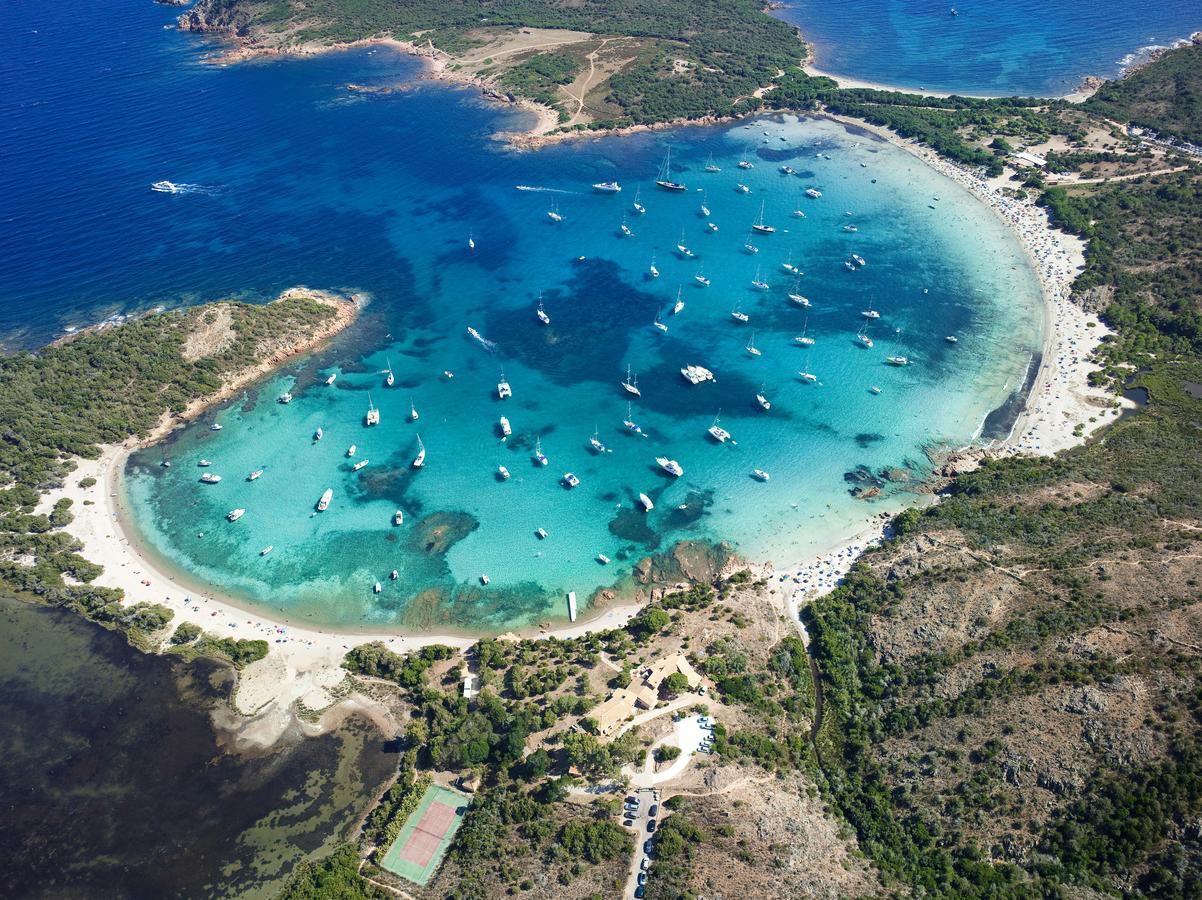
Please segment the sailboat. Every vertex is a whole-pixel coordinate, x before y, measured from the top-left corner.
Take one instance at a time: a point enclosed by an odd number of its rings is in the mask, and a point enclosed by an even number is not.
[[[798,374],[802,381],[808,383],[813,383],[817,382],[817,376],[813,374],[809,371],[809,364],[810,356],[807,352],[806,365],[806,369],[802,371],[798,372]]]
[[[553,222],[558,223],[563,221],[563,217],[558,210],[557,202],[553,201],[551,209],[547,213],[548,218]]]
[[[751,226],[754,231],[761,234],[774,234],[776,229],[772,226],[768,225],[764,223],[764,210],[765,204],[762,200],[758,218],[756,222]]]
[[[758,357],[762,355],[761,351],[754,346],[754,342],[755,332],[753,331],[746,346],[746,349],[749,354],[753,356]]]
[[[769,290],[769,285],[761,279],[760,268],[757,266],[755,277],[752,279],[751,284],[753,288],[764,291]]]
[[[660,273],[655,263],[655,258],[654,254],[653,254],[649,268],[649,274],[651,278],[659,278]]]
[[[802,274],[801,270],[796,266],[792,264],[791,257],[791,252],[787,255],[787,260],[782,265],[783,270],[795,276],[801,276]]]
[[[412,462],[412,467],[416,469],[423,467],[426,457],[426,449],[420,437],[420,433],[416,437],[419,448],[419,450]]]
[[[871,340],[866,333],[866,325],[860,328],[856,335],[855,340],[856,345],[866,348],[872,348],[875,343]]]
[[[627,237],[633,237],[633,233],[626,223],[625,216],[624,214],[619,229],[621,235]]]
[[[742,323],[747,323],[749,320],[749,316],[741,311],[737,303],[731,313],[731,317],[735,320]]]
[[[809,299],[799,293],[800,276],[797,276],[791,289],[788,294],[789,300],[797,305],[808,308],[812,305]]]
[[[641,398],[641,392],[638,387],[637,376],[632,376],[629,364],[626,378],[622,383],[623,389],[628,393]]]
[[[795,342],[800,345],[808,347],[813,346],[815,342],[813,338],[809,337],[806,333],[808,328],[808,316],[803,325],[803,333],[795,338]]]
[[[746,160],[740,160],[738,164],[737,164],[740,169],[749,170],[754,168],[754,164]]]
[[[703,196],[699,210],[701,216],[705,217],[709,217],[711,214],[707,204],[707,196],[706,192],[703,192]]]
[[[538,465],[543,466],[548,465],[549,461],[541,449],[541,437],[536,437],[536,446],[532,458]]]
[[[623,423],[624,427],[629,431],[636,434],[643,434],[641,427],[633,421],[631,407],[631,405],[628,401],[626,417]]]
[[[371,426],[378,425],[380,421],[380,410],[374,406],[369,393],[369,409],[365,417],[365,422],[367,426]]]
[[[692,258],[696,255],[685,244],[684,230],[682,227],[681,235],[678,243],[676,246],[677,251],[685,258]]]
[[[469,237],[468,244],[469,250],[474,250],[476,246],[474,239],[473,233],[469,230]]]
[[[666,333],[668,330],[668,326],[661,321],[658,309],[657,309],[653,323],[654,327],[659,330]]]
[[[671,180],[670,163],[670,148],[669,146],[664,161],[657,176],[656,184],[662,189],[674,192],[683,192],[687,190],[686,184],[676,182]]]
[[[860,313],[866,319],[875,320],[880,318],[880,313],[872,308],[871,303],[868,308]]]
[[[540,322],[545,325],[549,325],[551,322],[550,318],[544,309],[541,291],[540,293],[539,300],[536,312],[537,317]]]
[[[642,215],[646,213],[646,208],[640,201],[640,189],[636,187],[636,194],[632,205],[633,211],[637,214]]]
[[[711,283],[709,279],[704,275],[702,266],[694,276],[695,283],[702,287],[709,287]]]
[[[678,315],[684,308],[685,304],[681,296],[681,289],[678,285],[678,294],[673,307],[673,315]]]
[[[387,364],[385,383],[386,387],[392,387],[395,383],[395,377],[389,360]]]
[[[752,243],[751,238],[752,236],[750,231],[749,231],[744,243],[743,248],[747,253],[754,255],[759,252],[758,248]]]
[[[507,381],[503,369],[500,371],[500,379],[497,385],[497,389],[498,399],[512,398],[512,390],[510,385]]]
[[[708,173],[717,173],[721,171],[720,167],[715,164],[713,158],[713,154],[710,153],[706,164],[703,170]]]
[[[760,390],[756,395],[757,404],[765,411],[769,411],[771,408],[771,402],[766,398],[763,385],[762,384]]]
[[[419,418],[419,414],[411,397],[411,406],[409,416],[410,421],[417,421]]]
[[[599,454],[606,452],[606,448],[599,438],[599,431],[595,425],[594,433],[589,442],[593,451]]]

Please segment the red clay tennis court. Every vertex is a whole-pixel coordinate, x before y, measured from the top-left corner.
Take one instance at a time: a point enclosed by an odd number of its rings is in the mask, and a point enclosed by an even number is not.
[[[383,868],[424,887],[436,870],[466,811],[467,798],[457,792],[433,784],[423,796],[417,807],[407,820],[396,840],[380,862]]]

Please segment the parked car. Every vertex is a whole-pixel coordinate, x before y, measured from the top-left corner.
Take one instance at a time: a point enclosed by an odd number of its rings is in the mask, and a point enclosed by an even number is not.
[[[647,871],[650,865],[650,861],[645,855],[640,863],[640,869],[643,871]]]
[[[649,819],[647,823],[647,833],[653,833],[656,828],[656,819]]]
[[[658,814],[658,804],[653,803],[650,807],[648,811],[648,816],[651,818],[656,818]]]
[[[641,799],[634,795],[630,795],[625,798],[625,805],[637,807],[641,804]]]
[[[644,842],[643,849],[645,854],[649,857],[654,857],[654,838],[650,838]]]
[[[641,900],[645,895],[645,889],[643,885],[638,885],[635,890],[633,896],[637,900]]]
[[[638,875],[638,883],[640,886],[646,884],[647,878],[647,872],[640,872]]]

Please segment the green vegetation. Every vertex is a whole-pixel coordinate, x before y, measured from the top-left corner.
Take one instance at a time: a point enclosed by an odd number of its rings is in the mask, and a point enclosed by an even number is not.
[[[651,867],[646,888],[646,900],[676,900],[693,896],[690,887],[691,863],[697,853],[701,852],[705,841],[705,832],[701,823],[689,816],[687,810],[682,808],[665,818],[660,825],[656,841],[656,855]]]
[[[553,108],[559,105],[555,87],[571,84],[582,67],[580,61],[565,53],[552,52],[537,54],[516,66],[504,70],[499,80],[502,85],[519,95]],[[561,121],[568,115],[560,109]]]
[[[380,853],[385,853],[396,839],[409,815],[414,811],[431,782],[429,775],[416,773],[413,767],[413,759],[407,756],[403,761],[396,783],[389,789],[369,816],[363,827],[363,840],[379,849]]]
[[[438,644],[429,645],[408,656],[401,656],[387,649],[383,643],[375,642],[355,647],[347,653],[343,663],[344,668],[355,674],[386,679],[394,682],[403,688],[414,688],[423,683],[426,671],[437,661],[450,659],[457,653],[453,648]]]
[[[671,761],[679,757],[682,751],[680,747],[672,745],[661,745],[655,749],[654,756],[657,763],[662,763]]]
[[[359,875],[359,857],[355,844],[345,844],[324,860],[317,862],[305,860],[300,866],[276,900],[330,900],[335,897],[341,900],[390,900],[394,895],[374,886]]]
[[[240,669],[253,662],[263,658],[268,654],[269,648],[267,641],[260,639],[250,639],[218,638],[206,633],[194,647],[196,653],[225,659]]]
[[[607,100],[618,112],[611,118],[595,122],[591,128],[735,114],[759,106],[750,95],[804,57],[804,47],[793,27],[767,14],[757,0],[619,0],[603,3],[580,3],[569,0],[499,0],[484,8],[470,0],[414,0],[402,4],[384,0],[311,0],[302,6],[276,0],[202,0],[194,18],[214,28],[247,29],[263,40],[287,43],[351,41],[389,33],[405,39],[423,31],[420,39],[452,54],[480,44],[482,36],[512,28],[552,28],[631,37],[639,44],[634,60],[610,79]],[[536,99],[575,70],[563,54],[540,54],[521,64],[504,84]]]
[[[1179,829],[1202,814],[1198,748],[1202,730],[1202,699],[1196,646],[1143,640],[1198,604],[1196,557],[1202,502],[1193,486],[1202,472],[1201,403],[1195,386],[1202,381],[1199,299],[1202,294],[1202,176],[1194,170],[1126,182],[1044,192],[1044,200],[1060,225],[1090,238],[1089,254],[1076,291],[1105,303],[1102,316],[1118,333],[1103,347],[1100,380],[1120,388],[1129,382],[1148,391],[1150,405],[1139,415],[1112,426],[1100,440],[1054,459],[995,460],[956,480],[943,504],[898,517],[897,543],[927,534],[967,545],[975,555],[946,561],[928,548],[925,572],[885,577],[898,551],[889,545],[866,559],[836,592],[807,609],[806,620],[822,682],[826,711],[811,760],[825,794],[857,832],[859,844],[888,878],[928,897],[1044,897],[1084,888],[1107,894],[1182,897],[1198,893],[1196,846]],[[1150,693],[1140,712],[1151,749],[1123,760],[1094,747],[1076,751],[1074,764],[1083,774],[1079,790],[1051,778],[1028,787],[1014,742],[1021,731],[1048,727],[1024,713],[1033,700],[1046,704],[1079,690],[1109,691],[1136,682]],[[1009,597],[997,618],[978,617],[969,635],[925,652],[882,654],[881,642],[908,631],[915,611],[951,593],[970,615],[975,590]],[[1086,638],[1099,632],[1138,636],[1122,653]],[[1044,817],[1031,802],[1035,789],[1052,813]],[[1051,731],[1042,739],[1056,745],[1074,737]],[[1124,574],[1131,565],[1144,576],[1132,582]]]
[[[1202,45],[1193,45],[1167,53],[1123,79],[1105,83],[1085,104],[1086,109],[1101,116],[1153,130],[1164,137],[1173,137],[1202,145]]]
[[[178,645],[189,644],[199,638],[203,631],[200,626],[194,624],[189,622],[182,622],[176,629],[169,641],[171,645]]]

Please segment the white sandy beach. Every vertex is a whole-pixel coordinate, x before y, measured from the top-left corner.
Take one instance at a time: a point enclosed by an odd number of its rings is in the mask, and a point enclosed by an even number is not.
[[[1007,440],[989,448],[993,456],[1023,454],[1049,456],[1083,442],[1085,437],[1115,418],[1120,410],[1111,394],[1089,385],[1088,376],[1096,367],[1089,361],[1109,329],[1071,300],[1072,284],[1084,266],[1086,241],[1051,227],[1046,211],[1032,202],[1007,196],[1003,189],[1015,186],[1004,177],[985,179],[976,172],[941,157],[923,145],[862,121],[826,114],[842,123],[869,131],[906,150],[943,175],[959,183],[990,208],[1011,228],[1028,256],[1039,281],[1044,299],[1044,342],[1041,366]],[[862,552],[881,541],[885,523],[879,519],[853,537],[817,557],[768,571],[770,579],[786,585],[786,603],[791,616],[796,616],[800,606],[834,590]],[[1082,435],[1074,433],[1081,425]]]
[[[215,592],[188,589],[137,549],[124,530],[119,480],[133,445],[109,445],[96,460],[81,460],[63,487],[46,494],[40,508],[49,509],[60,497],[72,499],[75,518],[66,530],[83,543],[82,556],[105,567],[95,584],[123,589],[126,601],[160,603],[173,611],[172,628],[189,621],[220,637],[267,640],[271,648],[267,658],[244,669],[233,702],[237,712],[260,719],[255,742],[269,745],[294,722],[293,709],[298,700],[307,710],[324,710],[336,702],[336,689],[347,676],[340,664],[349,648],[377,640],[401,654],[436,642],[464,649],[476,639],[454,634],[420,634],[348,632],[310,628],[285,623],[245,609]],[[640,607],[636,604],[608,608],[595,617],[559,629],[526,633],[527,637],[577,637],[590,631],[624,626]],[[81,480],[95,478],[93,487],[80,487]],[[320,725],[309,730],[325,730]]]

